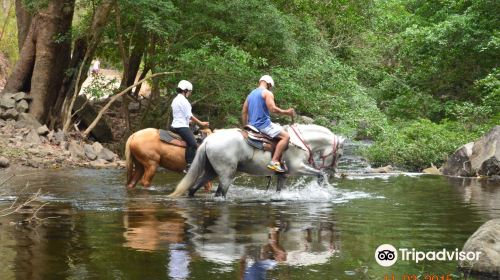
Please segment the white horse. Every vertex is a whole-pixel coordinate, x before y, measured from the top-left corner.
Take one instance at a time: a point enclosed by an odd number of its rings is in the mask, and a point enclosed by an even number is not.
[[[168,196],[173,197],[182,196],[189,188],[189,196],[193,196],[197,190],[207,182],[218,176],[220,182],[215,196],[225,196],[229,187],[232,183],[237,171],[259,176],[272,176],[276,173],[266,168],[267,163],[271,160],[271,153],[256,149],[247,144],[244,138],[238,129],[224,129],[216,132],[206,138],[204,142],[199,148],[189,171],[177,186],[174,192]],[[326,178],[326,172],[334,172],[339,159],[343,152],[343,144],[345,139],[334,134],[327,128],[316,125],[293,125],[285,127],[290,135],[290,145],[283,155],[288,168],[288,172],[278,177],[278,192],[285,183],[285,176],[298,176],[302,175],[309,176],[316,176],[321,179]]]

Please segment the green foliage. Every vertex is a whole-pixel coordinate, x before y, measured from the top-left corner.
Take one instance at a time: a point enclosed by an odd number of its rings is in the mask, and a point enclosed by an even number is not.
[[[389,164],[414,171],[429,167],[432,163],[438,166],[444,163],[448,155],[464,144],[474,140],[478,137],[478,132],[465,133],[458,123],[451,123],[437,124],[425,119],[420,119],[409,123],[405,122],[399,123],[393,126],[389,126],[373,145],[364,152],[365,156],[375,165],[379,166]]]
[[[105,79],[103,75],[98,73],[91,76],[90,84],[83,89],[83,93],[87,96],[92,99],[100,99],[112,95],[118,88],[116,79],[109,80]]]
[[[294,107],[299,114],[312,117],[315,121],[347,136],[359,139],[373,139],[377,141],[366,153],[375,164],[391,164],[415,170],[433,163],[439,165],[450,152],[484,132],[500,120],[499,19],[500,2],[492,0],[462,1],[386,0],[328,1],[296,0],[230,0],[226,1],[136,0],[118,0],[118,11],[112,12],[97,54],[105,64],[123,67],[123,55],[140,54],[141,68],[155,72],[176,70],[179,74],[156,79],[163,92],[172,92],[180,78],[190,80],[195,85],[192,97],[193,112],[217,127],[229,127],[240,125],[241,108],[246,96],[257,84],[258,78],[264,74],[271,74],[277,83],[274,92],[277,105],[282,108]],[[164,127],[169,117],[169,106],[174,94],[166,94],[148,108],[142,118],[142,125]],[[72,38],[85,36],[98,1],[78,0]],[[88,94],[101,96],[107,87],[97,78],[88,89]],[[40,9],[47,1],[25,0],[31,11]],[[275,118],[282,123],[290,122],[287,118]],[[120,40],[126,50],[120,49]]]
[[[181,79],[188,79],[194,83],[194,93],[192,97],[193,101],[200,100],[200,104],[194,105],[195,109],[204,108],[196,112],[206,112],[202,115],[208,115],[212,118],[218,119],[224,121],[224,126],[232,126],[240,124],[241,107],[247,95],[256,83],[249,83],[249,81],[256,81],[259,74],[256,69],[265,65],[266,61],[264,59],[254,58],[248,53],[236,47],[224,42],[219,38],[214,38],[204,44],[201,48],[186,50],[181,54],[177,64],[182,70],[182,76],[177,76],[173,77],[172,84]]]
[[[500,111],[500,69],[496,68],[484,78],[475,82],[475,90],[480,97],[481,95],[481,102],[482,106],[487,107],[489,111],[499,113]]]
[[[19,54],[18,53],[18,47],[17,30],[15,12],[15,7],[13,4],[6,13],[0,11],[0,28],[4,28],[5,24],[5,30],[0,31],[1,32],[3,31],[0,42],[0,52],[6,55],[9,60],[12,67],[18,59]]]

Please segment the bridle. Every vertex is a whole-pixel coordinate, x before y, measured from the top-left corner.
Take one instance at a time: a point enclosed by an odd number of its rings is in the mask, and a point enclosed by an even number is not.
[[[320,170],[328,167],[333,169],[335,167],[336,161],[336,152],[337,154],[339,143],[338,138],[335,134],[332,142],[332,151],[329,153],[325,155],[321,155],[320,158],[322,161],[321,166],[317,167],[313,157],[313,153],[311,148],[309,144],[301,137],[301,135],[295,127],[295,125],[290,125],[291,128],[298,138],[306,148],[309,153],[308,163],[314,168]],[[333,157],[331,165],[326,166],[325,161],[329,156],[333,156]]]

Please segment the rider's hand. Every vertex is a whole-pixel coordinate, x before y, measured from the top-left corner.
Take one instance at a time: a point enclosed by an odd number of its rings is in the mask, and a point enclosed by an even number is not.
[[[295,117],[296,115],[296,113],[294,109],[292,108],[290,108],[286,110],[287,114],[292,117]]]
[[[208,127],[209,126],[209,122],[200,122],[200,126],[204,127]]]

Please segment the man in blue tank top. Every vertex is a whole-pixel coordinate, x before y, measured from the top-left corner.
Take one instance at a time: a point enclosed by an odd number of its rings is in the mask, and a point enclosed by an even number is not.
[[[276,106],[273,93],[270,91],[274,85],[272,77],[268,75],[265,75],[260,78],[258,87],[249,94],[243,106],[242,113],[242,120],[244,125],[249,124],[253,126],[263,133],[272,138],[279,138],[279,141],[276,146],[272,159],[266,167],[272,170],[281,173],[286,171],[281,167],[280,160],[283,152],[287,146],[290,138],[289,134],[278,124],[271,122],[270,113],[290,116],[294,116],[295,112],[293,108],[291,108],[284,110]]]

